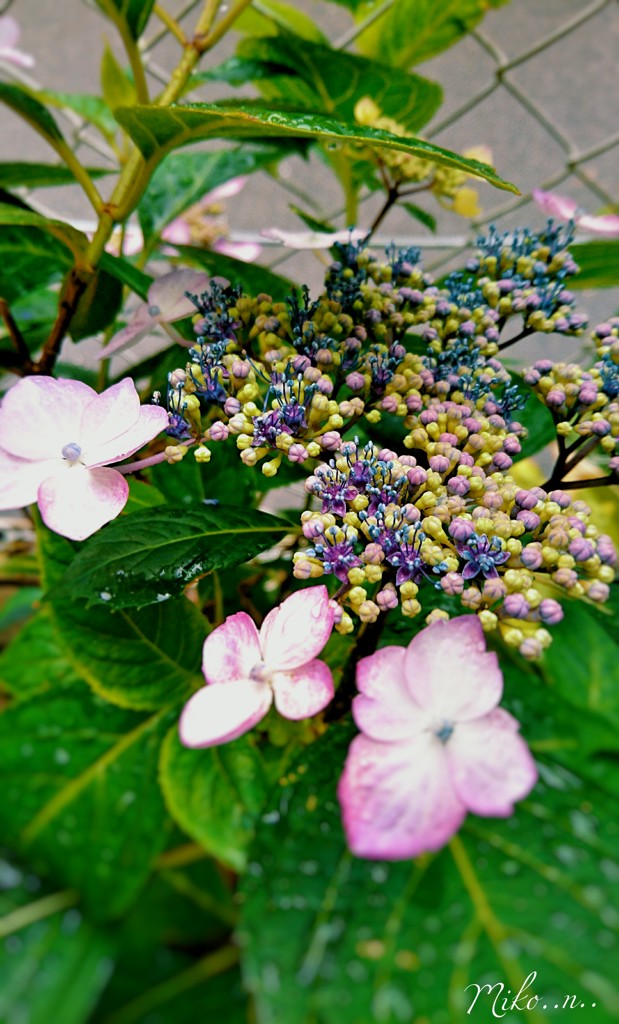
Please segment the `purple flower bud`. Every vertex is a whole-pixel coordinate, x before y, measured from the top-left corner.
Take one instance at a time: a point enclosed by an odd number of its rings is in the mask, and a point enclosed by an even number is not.
[[[516,519],[524,524],[526,530],[529,531],[535,530],[539,526],[541,521],[539,516],[531,510],[522,510],[517,514]]]
[[[236,360],[231,367],[232,376],[238,379],[244,379],[249,375],[251,367],[248,361]]]
[[[441,578],[440,585],[444,592],[450,596],[459,596],[464,591],[464,580],[461,574],[456,572],[451,571]]]
[[[504,452],[497,452],[493,458],[493,465],[499,470],[503,472],[509,469],[513,464],[513,460]]]
[[[429,460],[429,465],[431,470],[440,474],[446,473],[450,467],[450,460],[442,455],[431,456]]]
[[[590,585],[587,591],[587,596],[592,600],[599,603],[603,603],[608,600],[610,593],[610,589],[608,585],[598,580],[594,580]]]
[[[419,486],[425,483],[427,479],[427,472],[421,467],[417,466],[409,469],[406,475],[409,481],[412,486]]]
[[[595,546],[591,541],[583,537],[578,537],[571,541],[568,548],[569,553],[574,557],[576,561],[585,561],[590,558],[595,554]]]
[[[617,560],[617,554],[612,539],[607,535],[600,535],[597,540],[597,553],[603,563],[613,565]]]
[[[341,443],[341,435],[336,431],[327,431],[320,439],[323,449],[331,451],[335,451],[339,450]]]
[[[545,399],[547,405],[552,408],[559,408],[565,401],[565,393],[557,388],[552,389],[546,394]]]
[[[564,614],[562,607],[556,600],[548,598],[541,601],[539,608],[539,614],[544,623],[548,625],[555,625],[562,621]]]
[[[361,391],[365,386],[365,379],[363,375],[356,371],[354,371],[346,376],[346,385],[353,391]]]
[[[468,541],[475,531],[472,523],[463,519],[457,518],[452,521],[448,529],[449,534],[457,541],[462,543]]]
[[[505,439],[503,445],[503,449],[509,456],[519,454],[521,450],[521,445],[518,439],[513,435],[508,435]]]
[[[380,403],[380,408],[385,411],[392,413],[396,413],[399,403],[398,396],[394,394],[385,396]]]
[[[571,503],[571,498],[567,493],[561,490],[554,490],[548,494],[549,500],[559,505],[563,509],[568,508]]]
[[[231,416],[235,415],[241,411],[241,404],[238,399],[229,397],[224,404],[223,409],[227,416]]]
[[[447,489],[452,493],[464,497],[470,491],[470,484],[467,478],[463,476],[453,476],[447,483]]]
[[[536,543],[532,543],[525,546],[520,555],[520,561],[524,567],[534,571],[538,569],[542,564],[543,558],[542,560],[541,544]]]
[[[591,426],[591,432],[598,437],[602,437],[608,435],[611,430],[611,425],[606,419],[602,419],[593,422]]]
[[[585,405],[590,405],[595,403],[597,398],[598,392],[594,384],[584,384],[581,388],[578,396],[581,403]]]
[[[526,619],[530,612],[530,605],[524,596],[519,593],[514,593],[506,595],[503,605],[503,613],[508,616],[519,619]]]
[[[229,435],[229,427],[221,421],[217,421],[212,424],[208,431],[209,440],[214,442],[225,441]]]
[[[303,523],[302,528],[303,535],[308,539],[316,539],[324,534],[325,527],[322,521],[317,518],[310,518],[307,522]]]
[[[303,463],[308,457],[307,451],[301,443],[293,443],[287,452],[289,461],[296,463]]]
[[[540,657],[542,653],[542,647],[539,641],[534,637],[526,637],[519,646],[519,653],[528,660],[534,660]]]
[[[515,496],[515,503],[523,509],[530,510],[536,507],[538,499],[531,491],[525,490],[519,490]]]

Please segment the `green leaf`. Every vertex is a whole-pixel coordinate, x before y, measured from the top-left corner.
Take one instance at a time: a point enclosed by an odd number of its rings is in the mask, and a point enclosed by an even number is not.
[[[104,100],[108,108],[113,112],[116,108],[135,104],[137,99],[134,85],[116,59],[110,47],[106,45],[102,58],[101,69],[101,87]]]
[[[37,131],[52,143],[64,142],[64,138],[54,119],[45,106],[34,97],[29,90],[22,87],[4,82],[0,82],[0,102],[4,103],[25,120]]]
[[[41,609],[20,631],[0,655],[0,685],[6,688],[16,700],[27,699],[37,693],[71,687],[81,680],[72,667],[64,651],[52,622],[48,609]]]
[[[335,790],[351,732],[346,726],[331,726],[326,736],[304,752],[292,774],[299,780],[274,792],[258,830],[242,891],[243,919],[239,938],[244,954],[244,976],[255,997],[260,1024],[338,1024],[371,1020],[391,1024],[426,1019],[438,1024],[465,1020],[475,989],[466,991],[467,985],[501,983],[515,993],[533,969],[539,977],[532,991],[562,1004],[566,993],[576,993],[604,1024],[619,1010],[619,994],[616,989],[617,911],[609,901],[611,881],[619,870],[615,835],[616,803],[553,763],[542,764],[542,781],[508,821],[470,817],[451,848],[408,862],[366,861],[354,858],[345,848]],[[492,998],[483,994],[476,1007],[478,1015],[491,1013]],[[600,913],[604,921],[604,937],[600,930]]]
[[[210,152],[196,152],[169,155],[156,170],[138,207],[138,214],[143,233],[146,240],[160,233],[164,227],[213,189],[235,177],[249,174],[287,155],[286,150],[273,146],[246,147]]]
[[[342,122],[336,118],[304,112],[265,109],[251,104],[196,104],[163,109],[150,106],[139,106],[117,109],[114,114],[148,161],[157,162],[171,149],[204,139],[215,138],[245,139],[304,138],[324,141],[328,144],[355,143],[396,149],[463,171],[488,181],[496,187],[512,192],[518,192],[516,187],[497,176],[493,168],[476,160],[471,160],[422,140],[394,135],[384,131]]]
[[[0,631],[6,630],[14,625],[32,617],[42,595],[40,587],[22,586],[10,595],[2,602],[0,609]]]
[[[133,39],[137,40],[144,30],[149,19],[156,0],[94,0],[104,14],[118,25],[125,22]]]
[[[541,670],[544,678],[577,709],[588,709],[602,715],[610,722],[619,725],[619,689],[616,684],[619,661],[619,644],[609,634],[594,615],[580,600],[568,600],[563,602],[564,620],[552,629],[553,643],[542,659]]]
[[[616,287],[619,283],[619,240],[596,240],[588,243],[570,245],[569,250],[580,269],[578,274],[570,281],[570,288],[575,289]]]
[[[432,58],[454,44],[480,22],[491,7],[499,7],[508,0],[442,0],[439,5],[433,0],[397,0],[357,38],[356,43],[363,53],[380,59],[396,68],[406,68]],[[367,6],[359,12],[362,20],[369,14]],[[402,26],[414,26],[414,30],[405,31]]]
[[[173,726],[164,742],[161,754],[160,779],[168,810],[179,826],[211,854],[238,872],[245,868],[247,850],[252,838],[255,824],[263,806],[267,789],[267,779],[262,761],[250,738],[245,736],[222,746],[196,750],[185,749],[178,737],[178,726]]]
[[[248,560],[268,548],[291,529],[290,525],[267,513],[219,504],[215,507],[161,506],[118,518],[88,540],[72,562],[60,585],[52,595],[55,601],[69,596],[74,600],[83,599],[88,607],[99,604],[114,609],[131,608],[160,603],[182,593],[189,583],[215,570],[231,568]]]
[[[176,245],[175,248],[184,262],[205,269],[211,276],[221,276],[229,280],[232,285],[240,285],[245,292],[256,295],[261,292],[268,294],[277,301],[282,301],[295,287],[294,283],[289,279],[255,263],[248,263],[225,254],[192,246],[184,246]]]
[[[404,209],[415,219],[429,229],[432,233],[436,233],[436,219],[429,212],[415,204],[406,202],[401,204]]]
[[[235,30],[255,36],[277,35],[281,28],[286,32],[292,32],[306,40],[321,43],[327,40],[317,24],[306,14],[297,7],[279,0],[253,0],[251,6],[245,10],[235,23]]]
[[[85,234],[65,222],[45,217],[33,211],[0,202],[0,225],[34,227],[50,234],[61,242],[73,253],[75,259],[81,260],[89,241]]]
[[[0,960],[0,1019],[8,1024],[48,1024],[55,1008],[62,1007],[62,1024],[86,1024],[113,969],[114,943],[109,933],[95,929],[74,909],[75,895],[70,892],[41,893],[39,880],[1,860],[2,890],[0,897],[0,928],[4,939],[2,956]],[[33,883],[38,887],[33,896]]]
[[[361,98],[370,97],[385,115],[394,118],[410,132],[418,131],[431,119],[441,104],[443,93],[439,85],[417,75],[393,74],[393,67],[352,54],[315,44],[287,35],[270,39],[249,39],[241,43],[238,56],[246,57],[252,62],[262,62],[272,71],[270,76],[258,75],[258,86],[263,96],[272,103],[285,103],[327,113],[353,124],[355,105]]]
[[[11,304],[12,311],[14,302],[18,299],[26,300],[38,286],[45,285],[58,279],[72,264],[71,254],[64,244],[39,229],[18,226],[12,227],[4,226],[0,231],[0,295]],[[57,308],[57,294],[55,300]]]
[[[146,274],[124,258],[104,252],[99,262],[100,268],[127,286],[145,301],[147,298],[148,290],[154,279],[151,275]]]
[[[96,127],[108,141],[113,140],[117,130],[117,124],[108,104],[99,96],[87,94],[62,92],[47,89],[35,91],[34,95],[45,103],[61,109],[69,109]],[[102,173],[110,173],[109,169]],[[116,169],[112,168],[112,172]]]
[[[0,716],[0,776],[3,792],[0,819],[3,837],[37,866],[39,862],[67,886],[80,890],[86,910],[97,920],[118,916],[132,902],[149,875],[153,861],[165,844],[165,812],[156,779],[156,767],[161,740],[170,723],[170,714],[160,710],[147,718],[115,708],[89,693],[84,686],[61,692],[52,692],[12,706]]]
[[[123,296],[123,289],[122,284],[116,276],[112,275],[102,268],[98,268],[90,280],[85,291],[81,295],[69,328],[69,332],[73,341],[78,341],[93,336],[113,323],[121,308]]]
[[[25,162],[0,162],[0,186],[4,188],[18,187],[22,186],[31,188],[57,186],[75,183],[75,179],[71,170],[63,165]],[[90,167],[85,169],[92,178],[98,178],[111,173],[111,169]]]

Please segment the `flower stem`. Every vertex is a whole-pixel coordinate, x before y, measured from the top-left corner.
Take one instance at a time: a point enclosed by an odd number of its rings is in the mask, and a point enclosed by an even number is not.
[[[359,660],[374,653],[385,625],[388,612],[383,612],[373,623],[363,623],[359,630],[356,641],[350,653],[343,671],[341,681],[334,698],[325,715],[325,721],[337,721],[343,717],[349,712],[353,698],[356,693],[356,668]]]
[[[24,906],[18,908],[0,919],[0,940],[38,921],[42,920],[68,908],[75,906],[79,900],[79,894],[72,890],[67,890],[49,895]]]

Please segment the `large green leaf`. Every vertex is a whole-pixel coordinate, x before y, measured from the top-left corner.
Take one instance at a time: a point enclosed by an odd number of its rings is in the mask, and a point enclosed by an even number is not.
[[[434,0],[396,0],[356,40],[361,51],[395,67],[406,68],[435,56],[454,44],[481,21],[489,9],[502,6],[509,0],[441,0],[440,5]],[[358,13],[362,21],[372,9],[365,5]],[[377,0],[373,7],[380,6]]]
[[[521,390],[528,395],[526,403],[522,409],[515,414],[517,420],[523,423],[527,430],[527,436],[521,442],[521,452],[516,456],[514,461],[519,461],[534,455],[556,439],[556,428],[551,412],[540,399],[524,382],[519,374],[511,372],[512,381],[520,386]]]
[[[619,239],[607,240],[597,240],[586,243],[570,245],[570,251],[579,267],[579,273],[570,282],[570,288],[575,289],[615,287],[619,284]]]
[[[235,149],[169,155],[156,170],[138,207],[138,215],[144,236],[147,240],[160,232],[171,221],[213,189],[234,177],[251,174],[256,170],[277,161],[286,154],[286,150],[274,146],[246,146]]]
[[[235,23],[235,30],[254,36],[277,35],[282,29],[286,32],[292,32],[308,41],[321,43],[326,41],[325,37],[318,25],[304,12],[299,10],[298,6],[278,0],[253,0],[250,6],[244,10]]]
[[[222,276],[229,280],[233,286],[239,285],[249,294],[267,293],[276,301],[282,301],[295,287],[294,283],[289,279],[272,271],[268,268],[256,263],[248,263],[225,254],[192,246],[182,246],[175,246],[184,263],[204,268],[212,276]]]
[[[56,602],[63,596],[85,601],[88,607],[97,604],[116,609],[139,607],[163,602],[182,593],[189,583],[215,570],[231,568],[264,551],[291,529],[290,525],[267,513],[230,506],[219,505],[214,507],[159,506],[119,518],[88,540],[72,562],[55,595]]]
[[[19,187],[48,187],[75,183],[74,175],[70,169],[60,164],[49,164],[18,161],[0,163],[0,186],[4,188]],[[110,169],[90,167],[85,169],[92,178],[97,178],[111,173]]]
[[[37,693],[52,689],[66,688],[80,682],[80,678],[70,664],[57,635],[48,609],[43,608],[21,630],[0,655],[0,685],[8,690],[15,699],[26,699]]]
[[[258,88],[268,101],[294,105],[326,113],[353,124],[355,106],[358,100],[368,96],[377,104],[382,113],[397,120],[410,132],[418,131],[433,117],[442,102],[442,89],[438,84],[416,75],[394,74],[391,66],[328,47],[309,43],[288,34],[282,37],[245,40],[239,47],[239,56],[270,69],[270,75],[258,74]]]
[[[196,104],[163,109],[151,106],[120,108],[114,114],[150,164],[157,162],[171,149],[205,139],[218,138],[263,140],[278,138],[295,138],[320,140],[328,144],[358,143],[396,149],[481,177],[497,187],[512,192],[518,192],[516,187],[497,176],[493,168],[476,160],[471,160],[422,140],[394,135],[384,131],[347,123],[329,116],[262,108],[252,104],[221,103],[217,104]]]
[[[3,226],[0,230],[0,295],[10,303],[21,297],[27,298],[37,286],[56,280],[72,265],[71,255],[67,247],[59,241],[37,228],[17,226],[13,227]]]
[[[54,119],[45,106],[36,99],[30,92],[21,86],[0,82],[0,101],[7,105],[53,144],[64,141],[63,136]]]
[[[0,225],[30,227],[37,228],[52,235],[71,251],[76,259],[80,259],[88,244],[88,239],[81,231],[62,221],[45,217],[33,211],[4,203],[0,203]]]
[[[94,929],[74,907],[75,893],[65,892],[44,894],[40,890],[40,881],[32,875],[14,867],[5,861],[0,861],[1,884],[0,901],[0,930],[4,940],[0,957],[0,1019],[7,1024],[48,1024],[60,1006],[62,1024],[86,1024],[113,968],[114,943],[110,934]]]
[[[239,937],[244,953],[244,975],[256,998],[259,1024],[364,1024],[368,1019],[383,1024],[411,1024],[416,1021],[450,1024],[466,1020],[476,984],[502,985],[514,995],[533,969],[538,973],[532,991],[541,996],[540,1005],[562,1003],[567,993],[576,994],[600,1024],[609,1024],[619,1009],[616,977],[618,912],[609,902],[611,880],[617,877],[616,802],[584,785],[577,776],[549,762],[541,766],[542,782],[507,822],[469,817],[462,834],[441,854],[398,863],[355,859],[345,848],[335,791],[351,730],[333,725],[325,737],[303,755],[292,772],[299,780],[274,793],[252,849],[243,892],[243,926]],[[492,999],[483,994],[475,1008],[479,1018],[490,1019]]]
[[[160,780],[168,809],[178,825],[210,853],[237,871],[243,871],[246,861],[246,852],[252,839],[256,822],[264,804],[267,791],[267,778],[261,758],[250,737],[245,736],[222,746],[196,750],[183,747],[178,737],[178,726],[173,726],[163,744],[160,768]]]
[[[112,324],[121,308],[123,296],[123,287],[117,276],[111,274],[100,266],[92,276],[85,290],[80,297],[68,331],[73,341],[78,341],[96,334]]]
[[[125,23],[133,39],[138,39],[144,30],[148,21],[156,0],[94,0],[102,12],[118,25]]]
[[[170,713],[159,710],[147,718],[110,706],[83,686],[60,692],[50,692],[10,707],[0,717],[0,775],[3,793],[0,820],[4,839],[67,885],[80,891],[90,914],[99,919],[116,916],[130,904],[146,880],[153,861],[165,844],[165,812],[155,774],[161,739],[170,722]]]
[[[108,141],[112,141],[117,131],[117,124],[110,108],[103,98],[95,95],[76,93],[68,93],[46,89],[37,91],[33,94],[45,103],[59,108],[71,110],[95,126],[104,136]]]
[[[116,278],[128,287],[144,300],[147,299],[148,290],[154,279],[149,275],[140,270],[127,260],[121,257],[104,252],[99,263],[100,268]]]

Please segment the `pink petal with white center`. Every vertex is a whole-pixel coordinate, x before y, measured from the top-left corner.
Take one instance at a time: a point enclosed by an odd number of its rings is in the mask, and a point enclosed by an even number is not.
[[[88,453],[98,445],[112,440],[134,427],[140,414],[140,401],[133,380],[127,377],[94,397],[92,401],[84,411],[80,434],[80,441],[84,452]]]
[[[390,646],[379,650],[372,655],[362,659],[357,663],[356,683],[360,694],[354,698],[352,708],[354,720],[361,731],[375,740],[394,741],[405,740],[429,725],[428,715],[413,700],[404,675],[405,648]]]
[[[169,418],[166,410],[159,406],[149,405],[140,408],[138,419],[132,427],[120,435],[107,442],[99,444],[85,450],[86,464],[92,468],[103,465],[107,465],[119,462],[136,452],[163,431],[169,425]]]
[[[476,615],[465,615],[445,622],[436,622],[422,630],[413,640],[406,651],[405,672],[408,685],[414,699],[438,721],[456,722],[474,719],[486,714],[499,703],[503,690],[503,678],[496,654],[487,651],[481,623]]]
[[[447,760],[441,743],[429,733],[424,733],[407,743],[380,743],[361,735],[355,738],[349,750],[344,771],[338,786],[338,795],[342,808],[344,827],[349,847],[359,857],[394,860],[405,859],[441,848],[459,828],[466,814],[466,808],[456,793],[449,775]]]
[[[548,192],[538,189],[534,189],[532,193],[532,197],[539,207],[549,216],[568,221],[575,218],[578,210],[578,205],[576,201],[564,196]]]
[[[278,242],[286,247],[296,249],[328,249],[336,243],[360,242],[367,237],[369,231],[361,229],[345,230],[327,233],[311,231],[289,232],[274,228],[269,228],[259,232],[263,237]]]
[[[189,748],[207,747],[232,741],[247,732],[266,715],[272,702],[272,691],[268,685],[247,679],[239,679],[228,685],[208,685],[196,692],[185,705],[179,721],[179,735],[182,743]]]
[[[577,218],[577,225],[584,230],[609,237],[619,237],[619,215],[615,215],[609,214],[597,216],[587,214],[583,214]]]
[[[254,262],[262,252],[262,246],[256,243],[246,242],[237,242],[224,239],[220,239],[214,243],[212,250],[244,262]]]
[[[314,659],[322,650],[331,634],[334,621],[334,612],[329,603],[328,591],[324,585],[306,588],[293,594],[266,616],[260,631],[260,642],[263,659],[271,669],[285,671],[299,667]]]
[[[195,305],[186,297],[185,292],[200,294],[207,288],[210,279],[206,273],[189,270],[175,270],[158,278],[150,287],[148,293],[148,304],[154,317],[160,322],[171,322],[189,316],[198,312]]]
[[[70,442],[80,443],[80,432],[83,411],[96,396],[94,390],[81,382],[44,376],[32,376],[23,379],[9,389],[2,401],[0,412],[0,446],[10,454],[26,459],[39,460],[50,458],[62,458],[62,448]]]
[[[79,464],[71,465],[67,463],[62,466],[59,472],[43,481],[38,489],[38,504],[44,522],[52,530],[72,540],[80,541],[90,536],[118,515],[125,506],[129,491],[127,482],[121,474],[110,468],[88,469]]]
[[[115,334],[108,345],[103,348],[98,355],[100,359],[107,358],[130,347],[154,329],[161,320],[158,316],[153,315],[148,304],[144,303],[139,306],[130,322],[120,331]]]
[[[272,684],[276,708],[283,717],[292,720],[300,720],[314,716],[324,709],[332,699],[334,694],[333,677],[330,669],[322,660],[314,660],[288,672],[276,672],[272,677]]]
[[[249,678],[252,669],[262,662],[258,631],[252,619],[244,612],[239,612],[229,617],[206,638],[203,649],[202,669],[207,682],[213,684],[227,684],[239,679]]]
[[[59,469],[63,465],[60,459],[33,461],[21,459],[12,456],[0,449],[0,509],[5,510],[22,508],[36,501],[39,486],[41,481]]]
[[[507,817],[513,813],[513,803],[529,794],[537,780],[537,769],[528,747],[518,733],[518,722],[500,707],[477,721],[458,724],[444,746],[455,788],[466,807],[474,813],[485,816]]]

